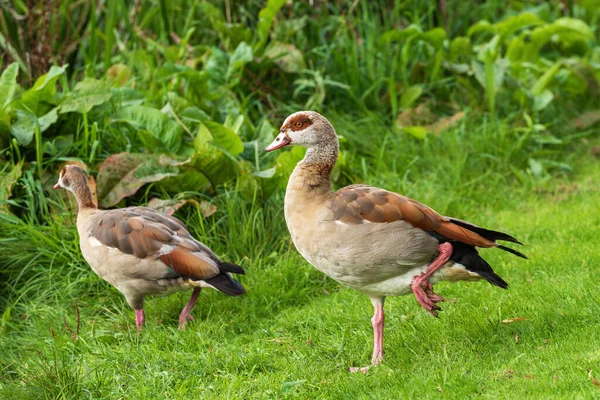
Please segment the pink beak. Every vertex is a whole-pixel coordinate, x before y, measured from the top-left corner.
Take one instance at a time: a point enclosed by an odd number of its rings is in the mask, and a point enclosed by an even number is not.
[[[53,186],[53,189],[57,189],[62,187],[61,186],[59,182],[57,183]]]
[[[280,132],[280,133],[270,145],[265,148],[265,152],[269,152],[281,148],[290,144],[291,142],[289,138],[286,134],[285,132]]]

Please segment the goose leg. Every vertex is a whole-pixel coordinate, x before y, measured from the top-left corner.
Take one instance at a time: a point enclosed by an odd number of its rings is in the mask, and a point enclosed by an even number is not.
[[[198,287],[194,288],[191,296],[188,302],[180,314],[179,319],[179,329],[185,329],[187,321],[193,319],[193,317],[190,313],[194,306],[197,300],[201,290],[202,289]]]
[[[430,264],[425,272],[418,276],[416,276],[411,284],[412,289],[416,299],[426,310],[436,317],[438,316],[437,311],[442,309],[435,303],[445,301],[442,297],[433,292],[432,284],[429,282],[429,278],[448,261],[452,253],[452,245],[448,242],[439,245],[438,249],[439,253],[435,260]]]
[[[136,326],[138,331],[142,331],[145,320],[145,316],[143,308],[139,308],[141,309],[135,309],[136,321]]]
[[[370,366],[360,368],[358,367],[354,367],[350,368],[350,372],[361,372],[366,373],[370,367],[379,365],[383,360],[384,351],[383,350],[383,342],[384,322],[385,318],[384,313],[384,302],[385,298],[371,298],[374,309],[374,315],[372,319],[372,323],[374,336],[374,346],[372,358]]]

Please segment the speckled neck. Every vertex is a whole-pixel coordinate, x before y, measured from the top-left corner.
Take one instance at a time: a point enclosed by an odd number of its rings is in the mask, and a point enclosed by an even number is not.
[[[311,170],[325,178],[329,181],[330,175],[337,161],[339,149],[339,145],[337,139],[334,141],[328,141],[313,147],[308,148],[304,158],[298,165],[298,167]]]
[[[79,212],[86,209],[97,209],[97,206],[93,203],[92,196],[89,186],[85,177],[82,177],[72,184],[72,188],[71,189],[77,201],[79,209]]]

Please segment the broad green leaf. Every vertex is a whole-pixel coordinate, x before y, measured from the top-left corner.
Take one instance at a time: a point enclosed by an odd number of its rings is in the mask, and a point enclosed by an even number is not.
[[[68,66],[68,63],[60,67],[54,66],[50,68],[49,72],[39,77],[31,89],[35,91],[40,91],[52,85],[54,85],[58,78],[65,73]]]
[[[177,153],[182,143],[183,129],[178,123],[156,109],[144,106],[131,106],[129,107],[121,108],[116,114],[113,119],[114,122],[127,123],[143,135],[144,131],[149,133],[156,143],[161,143],[163,148],[173,153]],[[157,148],[152,150],[159,152]]]
[[[266,42],[274,20],[278,12],[285,4],[287,0],[267,0],[266,6],[260,11],[258,15],[259,19],[257,29],[255,34],[258,40],[254,46],[255,52],[259,51],[263,47]]]
[[[179,163],[166,157],[162,156],[145,154],[125,153],[119,153],[111,156],[106,159],[101,166],[98,174],[97,191],[100,206],[105,208],[110,207],[115,205],[124,198],[135,194],[145,183],[156,182],[168,177],[175,176],[179,173]]]
[[[481,20],[471,26],[467,31],[467,36],[472,36],[477,33],[482,32],[491,32],[495,33],[496,29],[494,25],[492,25],[489,21],[485,20]]]
[[[243,69],[244,65],[252,61],[253,55],[252,49],[246,42],[241,42],[237,47],[233,54],[230,57],[227,71],[226,78],[229,81],[238,73]]]
[[[16,63],[12,63],[3,71],[0,77],[0,110],[4,109],[8,105],[12,99],[14,95],[17,88],[18,64]]]
[[[571,18],[559,18],[551,24],[542,25],[529,32],[524,32],[520,34],[521,40],[511,43],[507,52],[507,58],[510,53],[511,60],[528,61],[534,62],[538,60],[540,51],[549,41],[557,42],[566,45],[570,45],[575,42],[579,42],[587,47],[587,42],[594,38],[591,28],[582,20]]]
[[[223,124],[226,128],[231,129],[236,135],[240,135],[240,132],[244,122],[244,117],[243,115],[239,115],[235,116],[231,114],[229,115],[228,115]]]
[[[17,108],[33,112],[36,115],[42,115],[48,112],[49,109],[54,107],[55,103],[54,95],[56,94],[56,82],[66,71],[67,65],[60,67],[52,66],[47,74],[45,74],[38,78],[32,88],[23,93],[15,108]]]
[[[582,20],[575,18],[564,17],[556,20],[553,25],[576,33],[587,39],[594,40],[594,34],[592,30],[588,24]]]
[[[421,85],[414,85],[405,89],[402,94],[400,98],[400,107],[403,109],[407,109],[411,107],[414,103],[422,94],[423,90]]]
[[[42,132],[46,131],[49,127],[51,125],[57,121],[58,119],[58,107],[55,107],[43,116],[38,118],[38,123],[40,127],[40,132]]]
[[[274,42],[265,50],[264,57],[271,59],[284,71],[290,73],[298,73],[305,69],[306,67],[305,61],[303,55],[296,47],[291,44],[279,42]]]
[[[537,160],[531,157],[528,161],[531,173],[536,177],[541,177],[544,171],[543,165]]]
[[[210,119],[208,115],[203,111],[197,107],[193,106],[183,110],[179,116],[183,121],[198,122],[206,121]]]
[[[487,76],[484,64],[473,59],[471,65],[474,75],[476,79],[486,91],[486,92],[491,90],[494,95],[502,85],[507,70],[510,65],[509,61],[505,59],[499,59],[492,63],[491,64],[491,75]]]
[[[13,166],[10,163],[6,162],[0,172],[0,213],[4,213],[8,212],[8,205],[6,202],[11,196],[12,192],[12,188],[15,182],[21,177],[22,171],[22,163],[18,163]]]
[[[555,63],[547,70],[544,73],[541,77],[537,79],[531,90],[532,95],[537,96],[541,95],[546,89],[549,85],[552,80],[559,71],[563,62],[559,61]]]
[[[204,69],[212,81],[218,84],[224,84],[226,80],[229,63],[228,58],[226,53],[215,47],[211,47],[210,54],[204,64]]]
[[[387,45],[392,42],[397,41],[402,42],[412,37],[414,37],[422,33],[422,30],[420,26],[412,24],[404,29],[400,30],[396,29],[390,30],[382,34],[380,40],[379,40],[381,45]]]
[[[549,90],[546,89],[541,93],[537,95],[534,95],[533,108],[536,111],[540,111],[546,108],[552,101],[554,97],[553,93]]]
[[[243,143],[239,136],[232,130],[218,123],[211,121],[206,121],[202,123],[204,124],[212,137],[211,144],[230,153],[231,155],[236,156],[243,151]]]
[[[421,39],[429,43],[436,48],[442,47],[443,43],[446,38],[446,32],[442,27],[438,27],[427,31],[420,35]]]
[[[419,126],[411,126],[407,127],[402,127],[402,130],[407,133],[419,139],[424,139],[427,133],[427,129],[425,127]]]
[[[112,94],[110,84],[106,81],[87,78],[81,82],[77,83],[73,91],[67,94],[61,103],[60,108],[61,113],[75,112],[82,113],[89,113],[94,106],[102,104],[110,100]]]
[[[451,61],[456,62],[461,60],[466,59],[471,57],[473,52],[471,45],[470,39],[468,37],[460,36],[455,38],[450,42],[449,53],[449,57]]]
[[[20,145],[26,146],[30,144],[34,137],[35,132],[35,128],[37,125],[37,120],[36,116],[29,112],[20,110],[15,110],[15,114],[17,118],[16,122],[12,124],[11,131],[14,137],[16,138]]]
[[[495,32],[503,37],[503,39],[506,39],[517,31],[526,27],[543,25],[545,22],[540,18],[536,15],[530,12],[525,12],[520,14],[512,16],[503,21],[499,22],[495,24]]]
[[[274,167],[261,171],[257,171],[253,173],[253,175],[262,178],[271,178],[275,175],[276,171],[276,167]]]

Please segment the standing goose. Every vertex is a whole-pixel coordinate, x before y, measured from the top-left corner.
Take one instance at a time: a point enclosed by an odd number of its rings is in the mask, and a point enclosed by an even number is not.
[[[374,349],[370,365],[378,365],[383,359],[384,300],[386,296],[406,295],[412,291],[420,304],[436,317],[442,297],[433,292],[432,284],[443,280],[452,281],[485,279],[494,285],[505,289],[508,285],[477,252],[476,247],[496,247],[526,259],[522,253],[496,243],[501,240],[522,244],[510,235],[482,228],[465,221],[440,215],[429,207],[407,197],[382,189],[365,185],[352,185],[334,192],[331,187],[330,176],[337,160],[339,145],[335,130],[326,118],[313,111],[302,111],[290,115],[284,122],[277,137],[264,151],[271,151],[290,145],[305,146],[307,150],[304,159],[298,163],[290,177],[286,190],[284,211],[287,225],[296,248],[309,263],[340,283],[368,295],[374,307],[372,322],[374,333]],[[361,371],[366,372],[369,367],[363,367]]]
[[[137,329],[141,331],[145,319],[143,304],[146,295],[167,295],[177,292],[193,289],[192,295],[179,317],[179,327],[183,329],[197,300],[202,287],[211,287],[231,296],[237,296],[245,293],[245,288],[230,276],[230,273],[243,274],[244,270],[240,266],[222,261],[206,246],[192,237],[183,223],[174,217],[165,216],[152,209],[145,207],[133,207],[111,210],[100,210],[94,205],[85,174],[78,166],[68,165],[62,169],[58,182],[54,187],[67,189],[74,194],[78,204],[77,226],[82,254],[95,273],[114,286],[125,296],[128,303],[135,311]]]

